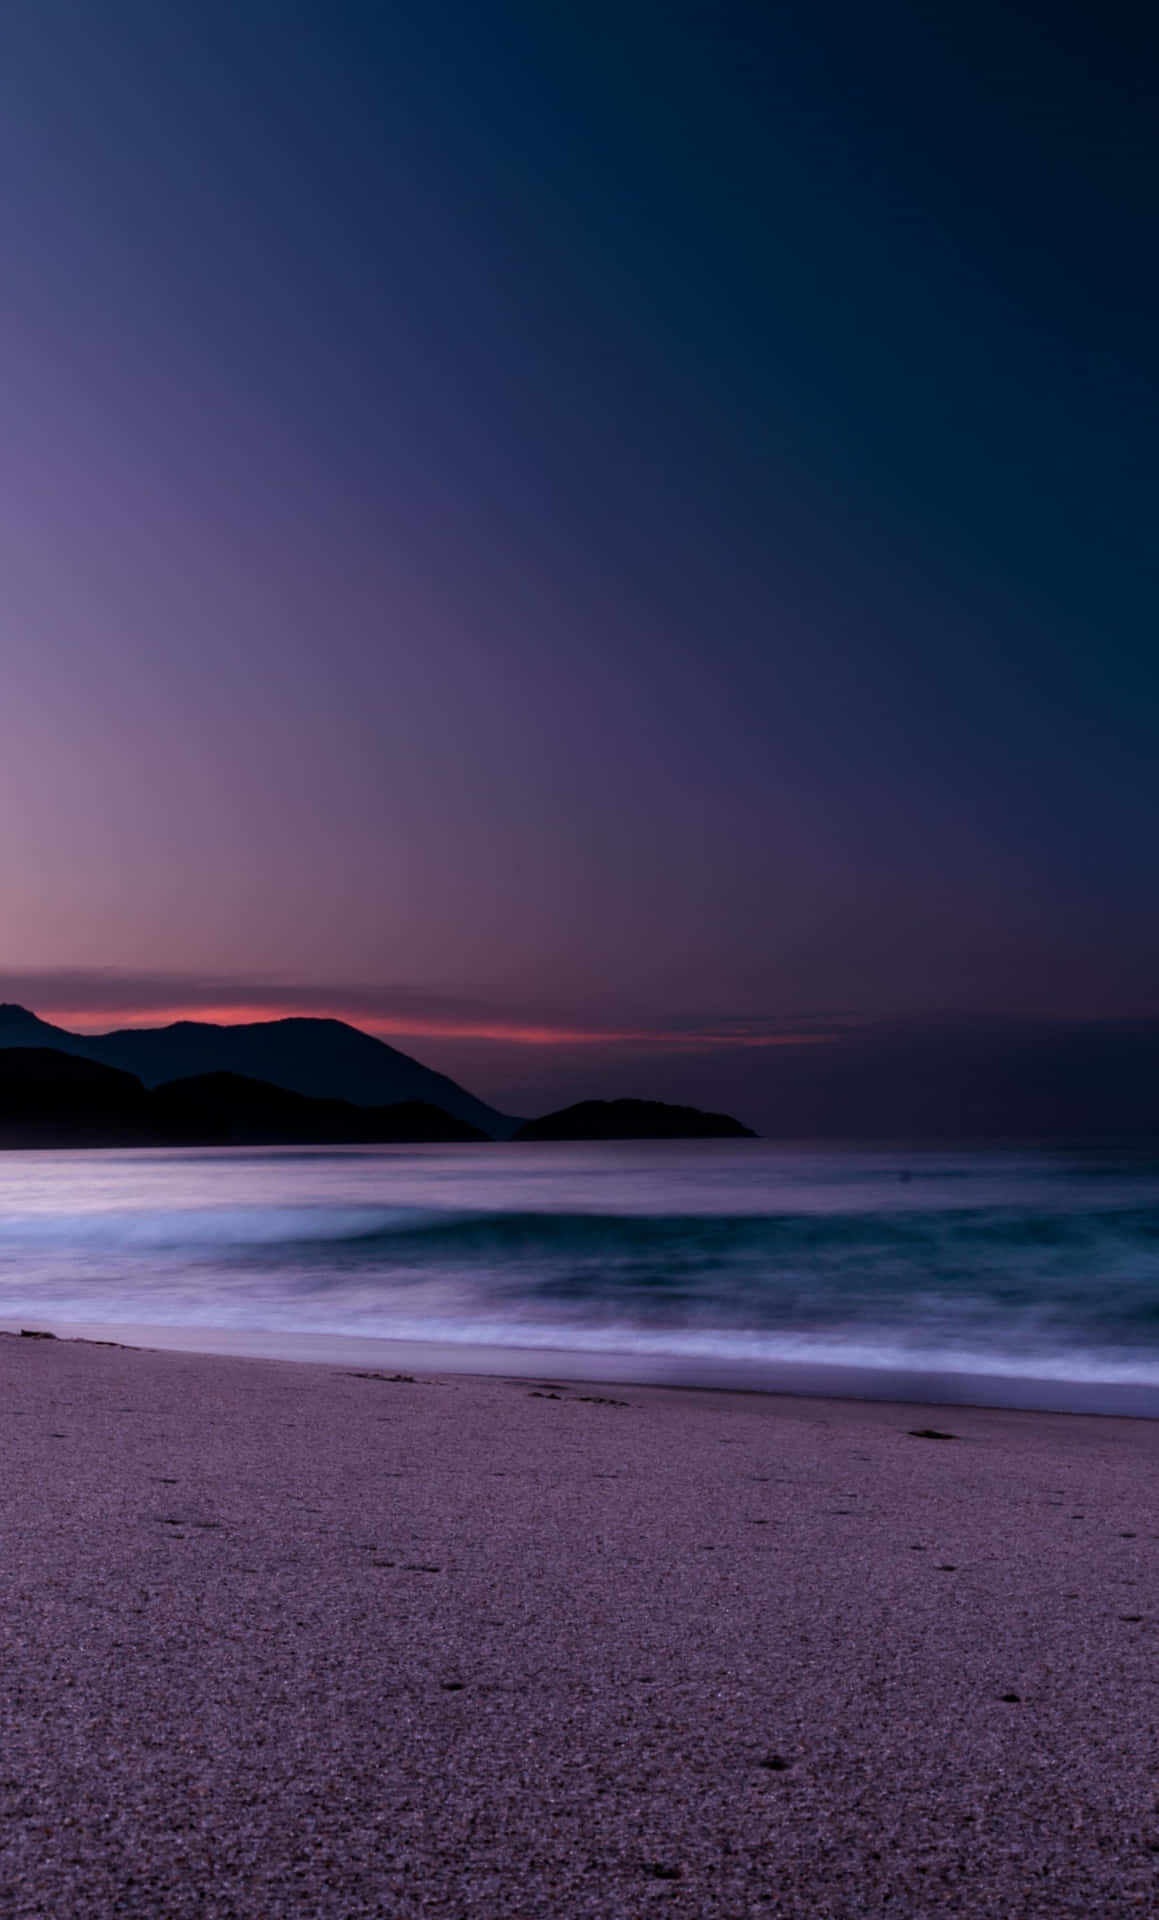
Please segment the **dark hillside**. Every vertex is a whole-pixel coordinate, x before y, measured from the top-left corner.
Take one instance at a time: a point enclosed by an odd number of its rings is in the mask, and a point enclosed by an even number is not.
[[[0,1049],[0,1146],[22,1148],[100,1145],[150,1145],[156,1142],[156,1125],[150,1100],[140,1082],[129,1074],[45,1047],[11,1047]]]
[[[347,1101],[313,1098],[234,1073],[211,1073],[173,1081],[154,1090],[150,1098],[159,1125],[170,1139],[193,1145],[361,1144],[419,1142],[471,1142],[487,1138],[480,1130],[426,1102],[410,1101],[366,1108]]]

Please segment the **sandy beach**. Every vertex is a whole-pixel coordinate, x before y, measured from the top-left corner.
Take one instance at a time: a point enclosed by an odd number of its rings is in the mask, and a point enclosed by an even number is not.
[[[393,1379],[352,1369],[3,1336],[0,1340],[0,1910],[11,1916],[354,1920],[354,1916],[749,1916],[1118,1916],[1159,1908],[1158,1422],[452,1375]]]

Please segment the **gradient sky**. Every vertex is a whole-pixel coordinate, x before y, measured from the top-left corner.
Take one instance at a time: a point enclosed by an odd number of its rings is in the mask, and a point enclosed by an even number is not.
[[[344,1012],[511,1107],[559,1092],[702,1092],[698,1061],[723,1050],[758,1082],[780,1041],[806,1045],[832,1024],[954,1015],[1102,1017],[1159,1013],[1159,650],[1155,622],[1156,26],[1138,6],[616,0],[294,4],[292,0],[9,0],[0,29],[4,368],[0,495],[0,995],[95,1026],[189,1009]]]

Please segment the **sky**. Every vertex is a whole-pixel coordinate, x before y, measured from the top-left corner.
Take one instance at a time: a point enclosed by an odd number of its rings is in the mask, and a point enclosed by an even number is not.
[[[759,1100],[778,1059],[898,1022],[1113,1021],[1159,1015],[1159,653],[1155,628],[1156,23],[1136,5],[999,4],[478,0],[199,0],[9,0],[0,29],[0,346],[0,995],[77,1025],[325,1011],[358,1021],[515,1111],[595,1092]]]

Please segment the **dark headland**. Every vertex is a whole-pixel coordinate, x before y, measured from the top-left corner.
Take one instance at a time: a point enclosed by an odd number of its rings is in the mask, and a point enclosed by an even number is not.
[[[755,1133],[730,1116],[662,1102],[627,1098],[607,1101],[589,1099],[526,1123],[514,1135],[516,1141],[559,1141],[707,1139],[756,1138]]]

